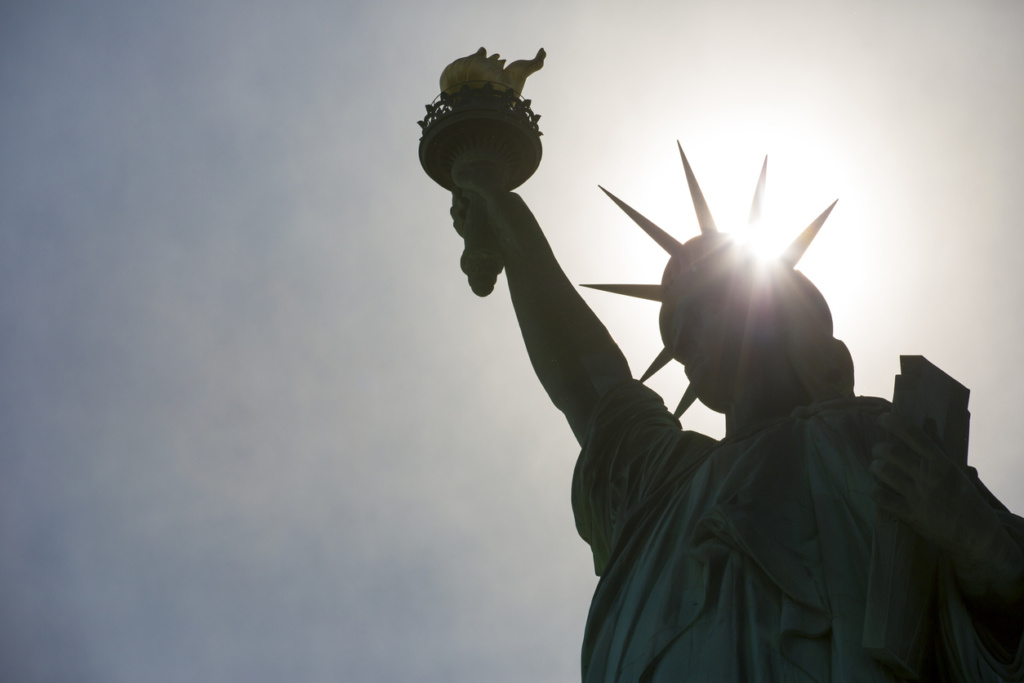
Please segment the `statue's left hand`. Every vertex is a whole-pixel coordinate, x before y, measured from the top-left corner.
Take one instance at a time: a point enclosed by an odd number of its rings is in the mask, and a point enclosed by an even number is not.
[[[894,515],[947,554],[961,583],[977,594],[996,592],[1003,599],[1024,597],[1024,554],[1003,527],[998,516],[966,473],[944,454],[939,446],[921,430],[907,423],[894,414],[885,414],[878,422],[893,438],[874,447],[870,470],[877,484],[873,497],[879,508]]]

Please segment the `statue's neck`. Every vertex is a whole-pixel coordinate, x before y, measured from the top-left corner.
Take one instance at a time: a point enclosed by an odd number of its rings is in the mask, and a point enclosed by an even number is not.
[[[726,412],[726,437],[732,436],[766,421],[788,416],[796,408],[810,403],[811,399],[788,361],[776,361],[763,364],[759,371],[744,373],[745,379],[741,386],[737,387],[734,401]]]

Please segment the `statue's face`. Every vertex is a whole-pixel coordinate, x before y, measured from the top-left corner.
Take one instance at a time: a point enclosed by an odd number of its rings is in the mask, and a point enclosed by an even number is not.
[[[753,266],[744,252],[724,250],[695,270],[677,272],[673,278],[674,295],[668,315],[666,345],[671,345],[675,358],[685,366],[686,373],[701,402],[717,412],[727,412],[737,394],[752,379],[752,373],[764,372],[765,363],[789,362],[779,355],[784,329],[772,298],[772,287],[766,286],[770,271]]]
[[[677,360],[683,363],[689,380],[696,390],[701,401],[713,410],[724,412],[732,404],[744,360],[744,342],[746,335],[746,308],[731,289],[727,280],[711,285],[679,300],[673,318],[673,326],[676,331],[675,348]]]

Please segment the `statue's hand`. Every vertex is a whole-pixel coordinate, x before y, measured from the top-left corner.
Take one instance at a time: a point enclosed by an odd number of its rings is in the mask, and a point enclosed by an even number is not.
[[[504,268],[504,262],[495,228],[494,216],[501,217],[501,212],[494,209],[494,199],[501,190],[501,170],[495,164],[481,160],[459,161],[452,168],[452,177],[456,184],[451,212],[454,226],[465,241],[465,248],[460,263],[462,270],[468,277],[472,290],[479,296],[487,296],[493,290],[498,276]]]
[[[998,516],[963,470],[950,460],[928,435],[892,414],[880,416],[879,425],[893,437],[890,442],[875,445],[870,470],[877,484],[873,496],[879,508],[892,514],[949,555],[962,586],[966,584],[977,594],[1008,590],[1018,598],[1024,589],[1024,558],[1019,547],[1004,529]]]
[[[507,166],[485,158],[468,158],[464,155],[458,159],[451,169],[451,174],[454,184],[461,188],[486,197],[502,190],[508,182],[508,171]]]

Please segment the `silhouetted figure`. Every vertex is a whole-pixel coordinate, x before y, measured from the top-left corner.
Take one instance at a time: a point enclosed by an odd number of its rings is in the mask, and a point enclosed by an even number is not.
[[[481,160],[456,164],[451,175],[461,190],[455,210],[484,214],[504,259],[511,296],[532,364],[552,401],[565,415],[582,448],[573,480],[572,503],[580,535],[590,544],[600,580],[593,599],[582,652],[583,681],[867,682],[900,680],[861,645],[874,526],[880,514],[894,515],[937,551],[937,572],[923,579],[932,583],[933,619],[926,633],[927,656],[920,676],[926,680],[982,681],[1021,680],[1024,675],[1024,521],[1006,511],[968,470],[955,466],[930,437],[892,412],[889,401],[853,395],[853,364],[845,345],[833,338],[830,309],[817,289],[794,267],[832,207],[816,220],[775,264],[759,263],[717,230],[684,155],[683,164],[703,234],[682,244],[616,198],[611,198],[671,255],[659,285],[606,285],[599,288],[661,301],[660,327],[665,348],[643,379],[674,359],[683,363],[691,384],[677,414],[696,399],[726,416],[726,436],[720,441],[683,429],[659,396],[631,376],[627,362],[607,331],[563,273],[533,215],[518,195],[501,189],[501,170]]]

